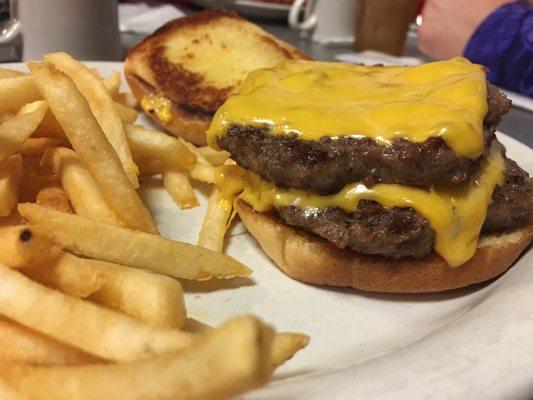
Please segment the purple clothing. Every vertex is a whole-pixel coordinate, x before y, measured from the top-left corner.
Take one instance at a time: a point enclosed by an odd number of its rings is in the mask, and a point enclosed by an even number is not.
[[[525,3],[512,2],[501,6],[486,18],[476,30],[468,42],[463,55],[472,62],[484,65],[488,70],[488,80],[497,85],[533,97],[533,6]]]

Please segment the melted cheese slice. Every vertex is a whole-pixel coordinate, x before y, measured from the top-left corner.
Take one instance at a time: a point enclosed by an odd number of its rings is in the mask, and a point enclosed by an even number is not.
[[[207,133],[209,145],[216,147],[216,137],[223,136],[232,125],[268,126],[275,135],[295,135],[304,140],[317,140],[323,136],[337,137],[342,136],[369,137],[386,146],[395,138],[403,138],[419,143],[431,137],[440,136],[457,154],[476,159],[483,151],[483,120],[487,111],[485,74],[482,66],[474,64],[463,58],[457,57],[450,60],[430,63],[414,67],[370,67],[347,64],[309,61],[286,61],[273,68],[256,70],[244,80],[239,94],[231,97],[218,110]]]
[[[385,207],[411,207],[426,218],[436,233],[434,250],[453,267],[461,265],[470,259],[476,250],[479,236],[494,189],[504,178],[504,161],[500,145],[494,144],[489,155],[484,159],[478,173],[472,181],[463,184],[432,187],[428,189],[394,184],[377,184],[370,188],[361,183],[349,184],[336,194],[326,196],[322,196],[306,191],[290,189],[280,189],[271,183],[261,180],[258,176],[235,165],[222,167],[218,170],[217,181],[221,188],[225,197],[230,198],[237,195],[257,211],[264,212],[273,208],[291,205],[305,209],[321,209],[329,207],[339,207],[349,213],[354,212],[359,200],[373,200]]]
[[[141,101],[141,106],[143,110],[147,113],[156,117],[161,123],[165,124],[171,121],[173,117],[172,112],[172,105],[170,100],[164,96],[160,95],[149,94],[144,96]]]

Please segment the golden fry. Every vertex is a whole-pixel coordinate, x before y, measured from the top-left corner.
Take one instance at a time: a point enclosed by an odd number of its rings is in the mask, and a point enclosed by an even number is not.
[[[13,321],[0,319],[0,362],[10,362],[21,363],[44,366],[53,365],[76,365],[101,362],[101,359],[83,352],[73,347],[64,344],[42,334],[27,328]]]
[[[23,165],[21,155],[13,155],[0,164],[0,217],[4,217],[9,216],[17,204],[20,192],[20,188],[23,178]]]
[[[138,171],[131,154],[120,117],[119,113],[114,106],[114,102],[104,83],[98,78],[84,65],[65,53],[60,52],[46,55],[43,60],[53,63],[57,68],[71,79],[87,101],[92,113],[96,119],[107,139],[118,156],[126,173],[127,176],[134,188],[139,187],[137,177]],[[56,113],[52,107],[55,115]]]
[[[38,101],[26,105],[22,107],[15,117],[4,122],[0,126],[0,162],[5,160],[17,151],[30,136],[37,127],[43,118],[48,107],[44,101]]]
[[[16,271],[0,266],[0,313],[21,324],[93,355],[109,360],[124,361],[135,360],[174,350],[181,350],[191,346],[195,339],[194,335],[175,330],[152,327],[124,314],[116,312],[87,301],[76,298],[38,284]]]
[[[59,183],[57,176],[48,173],[36,175],[25,167],[24,169],[27,174],[33,176],[24,180],[22,184],[20,189],[19,202],[35,202],[37,194],[41,188],[56,185]],[[31,160],[33,159],[26,159],[23,161]],[[28,174],[29,171],[33,173]]]
[[[32,136],[35,137],[65,138],[65,134],[61,126],[53,114],[52,111],[48,110],[45,115],[38,127],[35,130]]]
[[[23,218],[22,218],[18,212],[19,211],[15,209],[11,214],[5,217],[0,217],[0,227],[9,227],[17,225],[22,225],[24,222]]]
[[[18,197],[15,189],[13,186],[12,179],[9,177],[2,177],[2,173],[0,171],[0,217],[5,217],[11,214],[12,211],[16,206],[18,202]]]
[[[40,264],[28,269],[24,269],[23,273],[33,279],[50,287],[58,289],[69,295],[82,298],[89,297],[101,303],[118,309],[131,316],[155,326],[166,328],[180,328],[186,320],[186,309],[181,284],[175,279],[145,271],[116,264],[100,261],[81,258],[69,253],[63,252],[57,257],[44,265]]]
[[[137,119],[139,114],[137,110],[134,109],[117,102],[116,103],[115,101],[114,106],[118,113],[121,120],[124,124],[130,124],[134,123]]]
[[[16,151],[24,157],[40,157],[44,154],[45,150],[52,147],[56,147],[62,145],[65,141],[60,138],[51,138],[47,137],[31,138],[26,139],[22,145],[22,146]]]
[[[12,268],[22,268],[40,262],[47,260],[51,254],[51,247],[53,243],[43,230],[37,227],[31,227],[27,226],[12,226],[0,228],[0,262],[6,266]]]
[[[85,261],[65,252],[57,251],[54,257],[48,260],[40,260],[41,262],[34,263],[30,268],[25,268],[23,272],[25,275],[36,281],[45,285],[59,290],[74,297],[85,298],[100,290],[104,284],[104,275],[100,272],[88,265]]]
[[[4,379],[0,376],[0,398],[3,400],[23,400],[27,398],[18,393],[11,387],[5,383]]]
[[[270,366],[274,369],[280,366],[295,355],[298,351],[304,348],[309,344],[310,338],[305,334],[289,332],[283,332],[275,334],[272,344],[270,356]]]
[[[0,68],[0,79],[11,78],[27,76],[27,74],[23,72],[18,71],[5,68]]]
[[[198,148],[191,143],[185,140],[180,138],[179,141],[185,145],[189,150],[195,154],[196,158],[196,163],[189,170],[191,177],[197,180],[208,183],[215,183],[215,169],[213,165],[201,154]]]
[[[30,74],[22,76],[2,79],[0,81],[0,112],[19,109],[25,105],[42,99],[41,95],[37,89]]]
[[[176,279],[146,271],[111,263],[94,260],[88,260],[69,255],[72,261],[77,260],[74,265],[83,260],[91,268],[103,276],[103,286],[90,297],[95,300],[118,309],[131,316],[155,326],[166,328],[179,328],[184,324],[186,317],[185,305],[182,286]]]
[[[197,245],[220,253],[222,251],[224,243],[224,237],[232,215],[233,206],[231,202],[222,197],[220,189],[215,185],[209,198],[207,210],[202,225],[199,235]]]
[[[121,82],[121,77],[120,72],[117,71],[110,75],[102,79],[102,82],[107,90],[111,96],[111,97],[115,97],[118,94]]]
[[[145,158],[157,160],[163,164],[168,169],[184,169],[188,170],[194,166],[196,157],[186,146],[177,139],[162,132],[148,129],[138,125],[128,125],[126,128],[126,133],[133,153],[135,158]]]
[[[245,317],[231,320],[218,329],[209,333],[195,346],[178,354],[167,354],[146,360],[111,365],[43,368],[15,365],[3,366],[0,372],[7,382],[23,394],[35,400],[67,400],[76,399],[93,400],[110,399],[133,400],[152,399],[197,400],[230,398],[265,383],[271,374],[268,364],[269,349],[272,341],[272,331],[253,318]]]
[[[183,172],[175,171],[165,171],[163,174],[163,184],[166,190],[177,205],[182,209],[187,209],[199,206],[199,203],[189,180]]]
[[[57,174],[70,202],[76,213],[76,214],[103,222],[119,225],[125,225],[124,222],[120,221],[103,197],[98,186],[89,171],[83,164],[76,153],[72,150],[65,148],[52,148],[47,150],[43,158],[42,163],[54,173]]]
[[[66,193],[63,188],[56,184],[56,185],[45,186],[40,189],[36,196],[36,203],[43,206],[67,213],[73,213],[73,211]]]
[[[132,93],[124,92],[120,92],[114,96],[114,100],[118,103],[119,103],[127,107],[137,110],[139,109],[139,104],[136,98]]]
[[[141,159],[136,158],[136,162],[139,168],[140,175],[144,176],[148,176],[161,174],[165,169],[164,165],[160,161],[155,159],[145,158],[139,158]]]
[[[199,153],[212,165],[216,167],[217,166],[225,165],[224,164],[231,154],[225,151],[219,151],[215,150],[208,146],[204,146],[198,148]]]
[[[92,220],[75,215],[63,213],[34,204],[19,204],[18,210],[32,224],[37,224],[50,232],[55,243],[61,247],[81,255],[97,259],[149,270],[162,274],[185,279],[204,280],[212,278],[228,278],[238,276],[247,276],[251,273],[250,269],[231,257],[213,252],[207,249],[145,233]]]
[[[29,67],[36,84],[42,92],[54,114],[63,127],[66,134],[74,149],[97,183],[103,197],[119,218],[132,228],[143,231],[156,233],[157,229],[148,210],[142,202],[125,173],[119,158],[109,143],[93,115],[86,101],[69,78],[54,68],[51,64],[31,62]]]

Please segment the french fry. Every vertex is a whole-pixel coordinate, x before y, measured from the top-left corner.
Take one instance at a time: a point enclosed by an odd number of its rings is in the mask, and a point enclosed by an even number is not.
[[[108,360],[129,361],[148,357],[170,351],[181,350],[191,346],[195,340],[195,335],[174,330],[153,327],[126,315],[62,293],[38,284],[16,271],[0,266],[0,313],[21,324],[69,345],[74,346],[88,353]]]
[[[61,247],[83,256],[149,270],[162,274],[185,279],[204,280],[212,278],[228,278],[238,276],[247,276],[251,273],[250,269],[231,257],[189,244],[163,238],[158,236],[99,222],[75,215],[63,213],[34,204],[26,203],[18,206],[20,214],[32,224],[38,224],[49,232],[55,243]]]
[[[137,110],[139,109],[139,104],[136,98],[132,93],[124,92],[120,92],[114,96],[114,100],[118,103],[119,103],[127,107]]]
[[[11,213],[11,214],[5,217],[0,217],[0,227],[9,227],[17,225],[22,225],[24,221],[16,209]]]
[[[24,177],[27,179],[32,179],[42,175],[46,174],[42,167],[40,162],[40,158],[36,157],[31,158],[22,158]]]
[[[85,260],[75,257],[79,260],[85,261],[90,267],[103,275],[104,285],[90,297],[95,300],[118,309],[131,316],[155,326],[166,328],[179,328],[184,324],[186,317],[186,312],[182,288],[179,282],[172,278],[145,271],[116,264],[94,260]]]
[[[3,400],[23,400],[27,398],[25,397],[18,393],[12,388],[0,377],[0,398]]]
[[[51,254],[51,249],[53,242],[48,238],[43,230],[37,227],[23,226],[10,226],[0,228],[0,262],[6,266],[12,268],[22,268],[48,259]]]
[[[11,110],[17,110],[25,105],[42,99],[41,95],[34,84],[32,77],[28,75],[2,79],[0,81],[0,112]]]
[[[18,202],[20,192],[20,188],[23,178],[23,165],[21,155],[13,155],[6,160],[0,163],[0,217],[5,217],[10,215]]]
[[[75,348],[59,342],[53,339],[10,320],[0,319],[0,362],[11,362],[42,366],[55,365],[76,365],[101,362],[102,360],[96,357],[83,352]]]
[[[195,154],[196,158],[196,163],[189,170],[191,177],[197,180],[208,183],[215,183],[215,169],[213,165],[201,154],[198,148],[191,143],[183,139],[179,138],[178,140],[186,146],[189,150]]]
[[[48,207],[53,209],[67,213],[73,213],[69,200],[65,191],[61,186],[56,184],[43,187],[39,190],[36,196],[36,203],[42,206]]]
[[[163,184],[166,190],[177,205],[182,209],[187,209],[199,206],[199,203],[196,197],[190,181],[184,173],[179,171],[169,171],[171,170],[163,172]]]
[[[215,150],[208,146],[198,147],[198,152],[212,165],[216,167],[217,166],[225,165],[224,164],[231,154],[225,151],[219,151]]]
[[[0,68],[0,79],[10,78],[26,76],[27,74],[23,72],[18,71],[5,68]]]
[[[268,366],[268,356],[272,338],[272,331],[252,317],[231,320],[220,328],[208,333],[199,344],[178,354],[168,354],[141,361],[111,365],[43,368],[18,365],[3,365],[0,371],[6,382],[24,395],[36,400],[65,400],[78,399],[91,400],[110,399],[133,400],[150,399],[197,400],[230,398],[265,383],[270,376],[271,370]]]
[[[44,137],[61,138],[65,138],[65,134],[61,126],[53,114],[49,109],[45,115],[38,127],[35,130],[32,136],[35,137]]]
[[[59,52],[46,55],[44,60],[52,63],[62,72],[68,76],[74,83],[79,91],[83,94],[93,114],[109,142],[117,154],[128,177],[134,188],[139,187],[137,177],[138,171],[131,154],[120,117],[113,100],[104,83],[98,78],[84,65],[65,53]]]
[[[135,158],[143,158],[156,159],[169,169],[184,169],[189,170],[195,163],[196,157],[186,146],[177,139],[162,132],[148,129],[138,125],[126,125],[126,134],[131,147],[132,152]]]
[[[225,234],[232,215],[233,208],[231,202],[222,197],[220,189],[215,185],[209,198],[207,210],[202,225],[199,235],[197,245],[211,250],[217,252],[222,252]]]
[[[205,333],[213,330],[214,328],[211,326],[196,319],[192,318],[187,318],[182,328],[183,331],[194,333]]]
[[[304,348],[309,344],[310,338],[305,334],[290,332],[281,332],[283,333],[278,333],[274,336],[271,348],[270,357],[270,365],[272,369],[274,369],[280,366],[295,355],[298,351]]]
[[[23,181],[21,185],[19,198],[19,202],[35,202],[37,194],[41,188],[53,185],[58,184],[59,181],[56,175],[54,175],[47,173],[38,175],[34,175],[32,172],[32,177],[27,178]],[[30,172],[25,166],[25,171],[26,173]],[[26,159],[23,161],[32,160],[30,159]]]
[[[117,71],[110,75],[102,79],[102,82],[107,90],[111,96],[111,97],[115,97],[118,94],[121,82],[121,79],[120,72]]]
[[[143,231],[156,233],[157,229],[148,210],[142,202],[125,173],[119,158],[109,143],[93,115],[86,101],[69,78],[54,68],[51,64],[30,62],[29,67],[36,83],[62,127],[76,152],[97,183],[101,194],[120,220],[132,228]]]
[[[16,206],[18,202],[18,197],[15,189],[13,186],[12,179],[8,176],[3,176],[2,172],[0,172],[0,217],[4,217],[10,215],[12,211]]]
[[[56,147],[64,144],[64,140],[60,138],[51,138],[47,137],[31,138],[26,139],[22,145],[22,146],[16,151],[24,157],[40,157],[44,154],[45,150],[52,147]]]
[[[115,101],[114,106],[119,115],[121,121],[125,124],[130,124],[134,123],[137,119],[139,114],[137,110],[134,109],[117,102],[116,103]]]
[[[178,281],[172,278],[112,263],[86,259],[64,252],[58,257],[45,265],[37,265],[22,271],[29,277],[50,287],[56,288],[67,294],[77,297],[89,297],[102,303],[120,310],[127,314],[152,325],[167,328],[179,328],[185,323],[186,313],[182,287]]]
[[[52,148],[47,150],[41,163],[58,176],[70,202],[76,213],[82,216],[94,219],[99,221],[117,225],[125,225],[124,222],[120,221],[113,210],[109,206],[101,194],[99,189],[94,179],[87,168],[83,164],[76,153],[72,150],[65,148]]]
[[[16,112],[9,110],[10,111],[6,111],[0,112],[0,123],[6,122],[6,121],[11,119],[12,118],[16,115]]]
[[[65,293],[75,297],[85,298],[95,293],[103,287],[104,283],[104,274],[92,267],[84,260],[64,252],[56,251],[54,257],[47,260],[40,260],[41,262],[30,264],[30,268],[25,268],[22,272],[33,280],[53,288],[58,289]]]
[[[139,168],[140,175],[145,176],[157,175],[162,173],[165,169],[164,165],[158,160],[149,158],[141,158],[135,160]]]
[[[36,101],[22,107],[15,117],[4,122],[0,126],[0,162],[3,161],[16,152],[30,136],[42,120],[48,107],[44,101]]]

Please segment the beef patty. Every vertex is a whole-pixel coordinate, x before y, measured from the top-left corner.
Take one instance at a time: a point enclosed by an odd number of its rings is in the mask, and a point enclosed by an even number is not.
[[[218,139],[219,146],[231,153],[233,159],[242,167],[252,171],[265,180],[273,182],[279,187],[309,190],[323,195],[335,193],[347,184],[360,181],[370,185],[381,182],[428,186],[436,184],[462,182],[468,179],[479,166],[479,159],[475,160],[459,156],[439,137],[430,138],[423,142],[417,143],[402,139],[393,140],[390,146],[381,145],[369,138],[342,137],[336,138],[324,137],[316,141],[302,140],[295,136],[271,136],[267,127],[234,126],[229,128],[228,133]],[[488,110],[484,123],[486,149],[494,137],[495,127],[499,122],[501,115],[507,112],[511,102],[497,89],[488,84]]]
[[[396,258],[407,256],[421,257],[432,251],[435,234],[427,219],[419,214],[414,209],[396,207],[386,208],[373,201],[360,201],[354,213],[349,214],[339,208],[330,208],[310,211],[292,206],[278,208],[277,213],[285,223],[315,234],[342,248],[348,248],[366,254],[376,254]],[[533,210],[533,179],[512,160],[506,159],[505,182],[495,189],[483,228],[483,232],[497,232],[517,228],[529,223]]]

